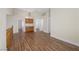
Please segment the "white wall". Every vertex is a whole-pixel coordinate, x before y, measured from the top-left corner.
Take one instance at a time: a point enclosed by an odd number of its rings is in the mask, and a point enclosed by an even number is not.
[[[6,50],[6,10],[4,9],[0,9],[0,50]]]
[[[7,21],[6,23],[7,19],[7,15],[11,15],[12,13],[11,14],[11,9],[7,8],[0,8],[0,50],[6,50],[7,49],[6,46],[6,30],[8,26],[7,25]],[[9,23],[8,25],[10,25]]]
[[[6,14],[11,15],[13,14],[13,10],[15,9],[12,8],[6,8]]]
[[[56,8],[52,9],[51,10],[51,36],[57,38],[61,40],[66,41],[68,42],[79,46],[79,9],[68,9],[66,8],[67,9],[62,8],[64,9],[60,8],[61,9],[58,8],[54,9]]]
[[[7,15],[6,18],[7,18],[6,21],[6,29],[10,28],[11,26],[12,28],[13,23],[12,25],[13,20],[11,19],[14,18],[10,15]]]
[[[49,16],[49,12],[48,12],[44,15],[43,16],[43,31],[47,33],[50,33],[49,26],[49,20],[50,22]]]
[[[18,20],[14,18],[16,17],[13,15],[7,15],[6,24],[6,29],[12,27],[13,25],[13,33],[17,33],[18,31]]]

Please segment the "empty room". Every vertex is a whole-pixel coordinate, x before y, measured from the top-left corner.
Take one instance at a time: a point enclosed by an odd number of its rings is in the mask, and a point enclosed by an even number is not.
[[[78,27],[79,23],[79,8],[0,8],[0,51],[79,51],[79,25]]]

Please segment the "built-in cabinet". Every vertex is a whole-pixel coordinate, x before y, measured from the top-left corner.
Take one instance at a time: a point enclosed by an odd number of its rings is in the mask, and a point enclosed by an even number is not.
[[[34,32],[34,23],[32,18],[26,18],[25,21],[25,32]]]
[[[33,24],[33,19],[29,18],[26,18],[25,21],[26,24]]]
[[[13,37],[13,26],[8,28],[7,27],[6,34],[6,39],[7,37],[6,42],[7,48],[8,50],[11,46]]]

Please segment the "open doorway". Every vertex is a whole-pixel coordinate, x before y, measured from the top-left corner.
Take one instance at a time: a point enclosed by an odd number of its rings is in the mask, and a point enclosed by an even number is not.
[[[35,22],[35,26],[36,32],[38,32],[42,31],[43,25],[43,20],[41,19],[36,19]]]
[[[22,32],[22,20],[18,20],[18,32]]]
[[[43,13],[41,16],[41,17],[38,18],[37,16],[34,22],[35,24],[35,31],[37,32],[41,32],[41,31],[49,34],[50,36],[50,8],[48,11]]]

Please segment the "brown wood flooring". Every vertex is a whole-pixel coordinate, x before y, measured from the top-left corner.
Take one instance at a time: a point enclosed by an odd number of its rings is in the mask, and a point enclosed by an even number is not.
[[[37,32],[27,33],[19,32],[21,33],[14,34],[14,38],[13,39],[11,49],[10,47],[9,51],[79,51],[79,47],[76,46],[68,43],[66,42],[64,42],[49,36],[47,33],[41,32]]]

